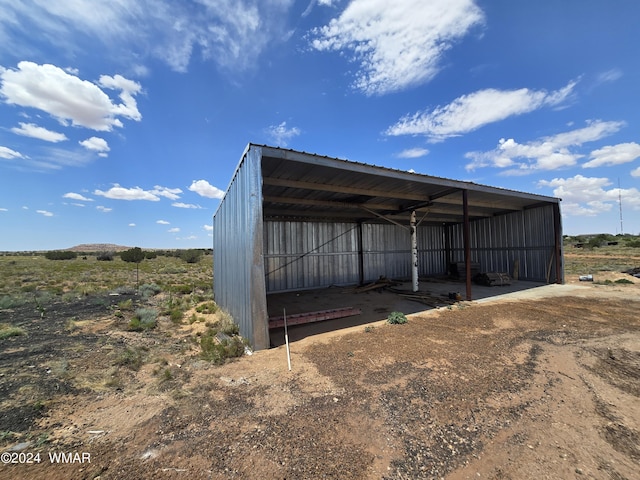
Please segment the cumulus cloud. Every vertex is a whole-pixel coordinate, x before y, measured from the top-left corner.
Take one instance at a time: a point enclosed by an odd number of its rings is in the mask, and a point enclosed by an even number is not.
[[[545,180],[539,182],[539,186],[553,188],[553,194],[563,200],[562,207],[564,213],[577,216],[595,216],[612,210],[622,196],[624,204],[635,210],[640,210],[640,192],[636,188],[626,189],[613,188],[606,190],[612,183],[608,178],[600,177],[587,177],[579,175],[569,178],[555,178],[549,181]]]
[[[158,201],[161,199],[152,192],[144,190],[140,187],[126,188],[116,184],[108,190],[104,191],[96,189],[93,194],[112,199],[121,200],[128,200],[126,201],[137,200]]]
[[[632,177],[640,177],[640,167],[638,167],[630,172]]]
[[[97,137],[93,136],[83,141],[80,141],[79,144],[88,150],[97,152],[99,156],[106,157],[108,152],[110,151],[107,141],[102,138]]]
[[[0,158],[9,159],[21,158],[25,158],[22,154],[18,152],[7,147],[1,146],[0,147]]]
[[[204,230],[209,231],[207,232],[212,232],[213,230],[213,226],[211,225],[203,225]]]
[[[36,210],[36,213],[40,214],[47,217],[52,217],[54,214],[51,212],[44,210]]]
[[[172,206],[177,208],[192,209],[201,209],[204,208],[199,205],[185,203],[181,202],[174,202],[176,203],[172,203]]]
[[[171,223],[165,220],[157,220],[156,223],[159,224],[164,225],[168,225]]]
[[[90,202],[94,201],[93,199],[89,198],[86,197],[80,194],[72,192],[68,192],[63,195],[63,199],[64,198],[81,201]]]
[[[119,0],[107,2],[73,2],[51,1],[25,2],[3,2],[3,13],[0,17],[0,41],[0,52],[5,51],[24,56],[34,54],[18,41],[19,36],[5,33],[18,31],[26,36],[35,31],[61,51],[73,53],[78,52],[78,34],[88,36],[118,52],[120,61],[127,65],[137,65],[142,56],[151,55],[166,63],[175,71],[185,72],[195,51],[199,51],[205,59],[209,59],[224,68],[246,68],[252,65],[265,47],[284,38],[285,18],[294,0],[201,0],[186,2],[177,2],[169,0]]]
[[[67,140],[68,138],[62,133],[52,131],[32,123],[27,123],[19,122],[20,127],[15,127],[11,128],[11,131],[16,134],[38,139],[49,142],[55,143]]]
[[[112,211],[112,208],[110,208],[103,206],[97,206],[96,209],[104,213],[107,213]]]
[[[274,125],[270,126],[265,130],[270,139],[275,142],[277,146],[286,147],[291,139],[297,136],[301,133],[299,128],[295,127],[287,128],[286,122],[283,122],[278,125]]]
[[[413,148],[409,149],[406,149],[396,155],[397,157],[402,158],[419,158],[425,156],[429,153],[429,150],[424,148]]]
[[[54,65],[48,64],[39,65],[28,61],[21,61],[16,69],[6,69],[0,72],[0,95],[6,103],[40,110],[47,113],[64,125],[80,126],[98,131],[110,131],[115,127],[123,127],[120,117],[140,122],[142,116],[138,110],[133,96],[141,91],[139,84],[118,75],[114,77],[102,76],[98,84],[83,80]],[[120,90],[119,96],[123,103],[117,105],[100,87]]]
[[[166,230],[170,233],[176,233],[180,232],[180,228],[176,227],[174,227],[172,228],[168,230]]]
[[[510,117],[534,111],[543,107],[556,106],[565,101],[572,93],[576,83],[572,81],[566,86],[556,91],[548,92],[544,90],[532,90],[525,88],[514,90],[507,90],[487,89],[478,91],[459,97],[449,104],[444,106],[440,106],[430,111],[423,111],[401,118],[398,122],[387,129],[386,134],[391,136],[410,135],[425,135],[432,141],[439,141],[476,130],[485,125],[503,120]]]
[[[210,184],[208,181],[202,179],[200,180],[194,180],[188,189],[204,197],[210,198],[219,199],[223,198],[225,192]]]
[[[483,13],[473,0],[408,0],[400,2],[390,2],[386,0],[353,0],[339,16],[331,20],[329,24],[313,30],[311,43],[312,47],[320,51],[352,52],[360,67],[353,84],[355,88],[369,95],[390,93],[430,81],[440,70],[444,54],[457,42],[467,35],[472,27],[482,24],[484,20]]]
[[[485,167],[510,168],[504,172],[511,175],[525,174],[538,170],[551,170],[574,165],[585,155],[575,150],[583,144],[601,139],[616,132],[626,124],[623,122],[597,120],[590,122],[585,127],[542,138],[523,144],[519,143],[513,139],[500,139],[497,147],[493,150],[485,152],[469,152],[464,156],[472,161],[464,167],[469,171]]]
[[[631,162],[640,157],[640,145],[634,142],[624,143],[608,146],[592,151],[590,156],[591,160],[587,162],[582,166],[585,168],[593,168],[603,166],[612,166]]]
[[[175,200],[179,199],[182,192],[181,188],[169,188],[156,185],[150,192],[155,195],[166,198],[171,200]]]

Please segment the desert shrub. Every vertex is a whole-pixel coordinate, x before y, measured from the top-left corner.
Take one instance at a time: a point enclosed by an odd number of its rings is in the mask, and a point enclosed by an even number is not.
[[[620,278],[622,279],[618,279],[613,283],[620,284],[634,284],[634,282],[630,280],[625,278]]]
[[[100,261],[113,261],[113,256],[114,256],[113,252],[100,252],[96,257],[97,260]]]
[[[153,259],[157,258],[158,254],[154,251],[145,251],[144,254],[145,258],[148,259]]]
[[[0,341],[10,337],[15,336],[25,335],[26,334],[25,330],[19,327],[15,327],[8,324],[0,324]]]
[[[19,295],[5,295],[0,298],[0,310],[5,309],[11,308],[23,305],[28,302],[27,296]]]
[[[132,299],[126,299],[128,300],[119,301],[117,305],[119,309],[124,310],[131,310],[133,307],[133,303]]]
[[[221,336],[215,329],[209,329],[200,337],[201,357],[204,359],[210,361],[215,364],[221,364],[225,362],[227,358],[241,357],[244,354],[245,346],[241,338],[238,336],[229,337],[225,335]]]
[[[136,331],[140,331],[152,329],[156,327],[158,314],[157,310],[150,308],[141,308],[136,310],[134,317],[130,320],[129,325],[129,330]]]
[[[135,247],[121,252],[120,256],[123,261],[131,263],[140,263],[145,257],[144,253],[139,247]]]
[[[395,311],[390,313],[386,321],[390,324],[404,324],[408,322],[408,321],[405,315],[401,312],[400,312]]]
[[[126,348],[115,360],[114,364],[120,366],[124,366],[132,370],[136,371],[140,369],[144,362],[144,357],[143,350],[139,348],[134,349],[132,348]]]
[[[182,320],[184,316],[184,312],[179,308],[172,308],[168,313],[169,317],[172,322],[177,324],[181,323]]]
[[[222,310],[219,314],[219,318],[214,324],[216,330],[224,334],[229,335],[237,335],[239,332],[239,327],[233,320],[233,319],[229,313]]]
[[[77,258],[77,253],[72,251],[47,251],[45,254],[45,258],[52,260],[68,260]]]
[[[156,295],[161,292],[161,288],[156,284],[152,284],[145,284],[140,286],[139,288],[139,292],[142,297],[145,298],[151,297]]]
[[[628,241],[626,244],[627,247],[638,248],[640,248],[640,240],[631,240],[633,241]]]
[[[188,263],[196,263],[199,261],[203,254],[202,250],[192,249],[187,250],[182,250],[180,253],[180,258]]]
[[[189,294],[193,292],[193,286],[191,285],[184,284],[182,285],[176,285],[172,287],[172,291],[175,293],[182,294]]]
[[[218,309],[217,305],[213,302],[206,302],[206,303],[198,305],[195,310],[199,313],[208,314],[212,314],[216,313]]]

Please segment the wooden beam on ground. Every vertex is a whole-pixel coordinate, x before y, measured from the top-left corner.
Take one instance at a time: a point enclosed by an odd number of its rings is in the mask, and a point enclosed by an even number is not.
[[[348,307],[334,309],[288,315],[286,316],[287,326],[297,325],[352,316],[359,315],[363,312],[359,309]],[[284,326],[284,319],[283,315],[278,317],[269,317],[269,329],[279,328]]]

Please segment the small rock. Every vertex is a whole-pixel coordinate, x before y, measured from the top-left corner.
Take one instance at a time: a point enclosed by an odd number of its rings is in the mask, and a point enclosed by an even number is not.
[[[583,474],[583,472],[580,468],[576,468],[575,471],[576,474],[581,475]]]
[[[25,442],[23,442],[15,445],[11,447],[6,451],[10,452],[18,452],[23,450],[31,446],[33,442],[29,441]]]

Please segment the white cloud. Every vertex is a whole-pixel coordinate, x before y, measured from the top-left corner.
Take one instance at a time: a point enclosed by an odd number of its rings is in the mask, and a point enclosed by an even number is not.
[[[185,72],[193,54],[198,48],[204,58],[210,59],[224,68],[246,68],[255,64],[255,60],[266,47],[282,40],[288,11],[294,0],[201,0],[186,2],[151,0],[118,0],[106,2],[35,1],[31,2],[3,2],[3,11],[0,17],[0,41],[0,52],[33,57],[34,53],[15,39],[21,37],[12,33],[20,29],[25,36],[35,32],[59,50],[72,56],[80,50],[78,35],[89,37],[110,47],[118,56],[108,60],[117,60],[128,66],[139,65],[142,57],[150,55],[168,64],[173,70]]]
[[[150,192],[155,195],[167,198],[171,200],[176,200],[180,198],[179,194],[183,191],[179,188],[175,188],[173,189],[156,185]]]
[[[394,125],[388,128],[385,133],[390,136],[409,135],[425,135],[432,141],[439,141],[473,131],[485,125],[503,120],[509,117],[530,112],[543,107],[555,106],[566,100],[571,94],[577,82],[571,82],[558,91],[548,92],[544,90],[532,90],[525,88],[514,90],[507,90],[485,89],[459,97],[449,104],[444,106],[440,106],[431,111],[424,111],[403,117]]]
[[[115,104],[105,92],[98,85],[70,74],[57,66],[49,64],[39,65],[33,62],[23,61],[18,64],[18,69],[6,69],[0,72],[0,96],[4,98],[6,103],[33,108],[46,112],[55,118],[63,125],[71,124],[99,131],[110,131],[115,127],[123,127],[120,117],[138,121],[142,118],[132,96],[140,92],[141,86],[118,75],[114,77],[102,76],[99,83],[103,87],[119,89],[123,104]]]
[[[79,142],[79,144],[88,150],[98,152],[98,156],[99,155],[105,158],[110,150],[107,141],[102,138],[96,137],[94,136]]]
[[[94,201],[93,199],[89,198],[86,197],[80,194],[72,192],[68,192],[70,193],[65,193],[62,198],[66,198],[74,200],[90,202]]]
[[[31,123],[27,123],[19,122],[20,127],[15,127],[11,128],[11,131],[16,134],[55,143],[67,140],[69,139],[63,133],[55,132]]]
[[[116,183],[113,187],[106,191],[98,190],[93,191],[95,195],[103,196],[107,198],[121,200],[137,200],[158,201],[161,199],[152,192],[146,191],[137,186],[132,188],[124,188],[117,184]]]
[[[607,71],[602,72],[598,75],[596,80],[598,84],[614,82],[615,81],[622,77],[623,73],[620,69],[612,69]]]
[[[0,211],[5,212],[6,212],[9,210],[5,208],[0,208]]]
[[[0,147],[0,158],[8,159],[21,158],[25,158],[22,154],[18,152],[7,147],[1,146]]]
[[[136,227],[136,224],[134,223],[129,223],[128,226],[131,227]]]
[[[171,204],[173,207],[189,209],[202,209],[203,207],[199,206],[201,205],[182,203],[184,202],[176,202]]]
[[[429,150],[424,148],[410,148],[412,149],[408,149],[404,150],[396,155],[397,157],[402,158],[419,158],[425,156],[429,153]]]
[[[204,230],[207,231],[212,232],[213,230],[213,226],[211,225],[203,225]]]
[[[640,167],[638,167],[630,172],[631,176],[636,177],[640,177]]]
[[[176,227],[174,227],[172,228],[168,230],[166,230],[170,233],[176,233],[180,232],[180,228]]]
[[[552,170],[575,165],[584,155],[574,150],[585,143],[598,140],[614,133],[624,126],[624,122],[609,121],[590,121],[586,127],[565,132],[526,143],[521,144],[512,139],[501,139],[496,149],[486,152],[469,152],[464,156],[472,161],[464,167],[469,171],[484,167],[511,168],[505,173],[514,175],[530,173],[535,170]]]
[[[47,217],[52,217],[54,214],[51,212],[44,210],[36,210],[36,213],[40,214]]]
[[[219,199],[223,198],[225,192],[212,185],[208,181],[200,179],[202,180],[194,180],[188,189],[204,197],[210,198]]]
[[[587,162],[582,166],[585,168],[591,168],[603,166],[612,166],[631,162],[640,157],[640,145],[634,142],[629,142],[605,147],[592,151],[590,156],[591,160]]]
[[[553,194],[562,199],[562,209],[564,213],[577,216],[592,216],[611,211],[617,204],[620,197],[622,197],[623,204],[635,210],[640,210],[640,192],[636,188],[626,189],[612,188],[608,190],[605,188],[613,184],[608,178],[596,177],[585,177],[580,174],[570,178],[555,178],[549,181],[539,181],[540,186],[553,188]]]
[[[322,51],[349,51],[354,53],[354,60],[360,61],[360,70],[356,75],[354,86],[368,95],[389,93],[429,81],[440,71],[444,53],[467,34],[472,27],[482,24],[484,20],[483,13],[473,0],[411,0],[391,2],[387,0],[353,0],[339,16],[331,20],[329,24],[313,30],[312,48]]]
[[[284,121],[278,125],[269,126],[266,130],[267,135],[269,136],[271,140],[275,142],[277,146],[286,147],[289,141],[301,133],[299,128],[295,127],[287,128],[286,123]]]
[[[164,225],[168,225],[171,223],[165,220],[157,220],[156,223],[159,224]]]
[[[104,213],[108,213],[112,211],[112,208],[110,208],[103,206],[97,206],[96,209]]]

